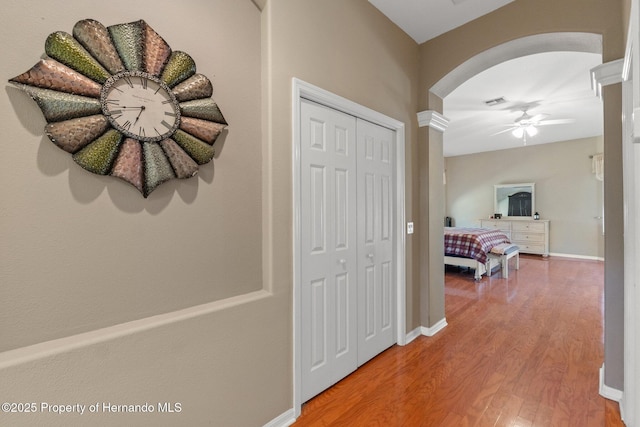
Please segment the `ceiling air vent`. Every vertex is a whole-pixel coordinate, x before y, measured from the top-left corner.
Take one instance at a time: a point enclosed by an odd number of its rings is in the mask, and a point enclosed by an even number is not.
[[[505,97],[499,97],[497,98],[492,99],[485,101],[484,101],[487,106],[494,106],[508,102],[503,98]]]

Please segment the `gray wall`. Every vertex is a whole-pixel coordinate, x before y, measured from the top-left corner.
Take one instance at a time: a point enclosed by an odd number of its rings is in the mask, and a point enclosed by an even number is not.
[[[550,219],[550,249],[551,253],[604,258],[604,248],[601,221],[595,218],[602,215],[602,182],[596,180],[591,171],[591,160],[589,156],[602,151],[602,137],[597,137],[548,144],[523,146],[519,148],[446,158],[446,216],[452,216],[455,226],[479,226],[479,218],[489,218],[493,212],[493,185],[523,182],[535,182],[536,209],[543,219]]]

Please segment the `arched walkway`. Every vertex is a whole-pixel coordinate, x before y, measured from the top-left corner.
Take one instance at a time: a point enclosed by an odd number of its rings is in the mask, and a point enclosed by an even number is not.
[[[461,84],[473,76],[489,68],[502,62],[520,57],[538,53],[557,51],[572,51],[602,54],[602,36],[598,34],[571,32],[564,32],[560,33],[549,33],[534,35],[517,39],[500,45],[480,53],[469,59],[450,72],[431,87],[430,93],[440,98],[444,98]]]
[[[601,34],[581,32],[554,32],[522,37],[496,46],[481,52],[468,59],[453,69],[429,88],[428,106],[429,110],[441,111],[443,99],[461,84],[475,75],[499,63],[527,55],[546,52],[569,51],[603,54],[603,38]],[[623,267],[620,255],[625,255],[621,245],[615,243],[615,239],[622,237],[622,232],[615,226],[621,214],[622,196],[618,197],[614,187],[615,182],[623,180],[617,164],[610,164],[610,174],[605,185],[605,191],[611,190],[611,196],[605,206],[605,216],[608,209],[611,214],[605,220],[605,227],[610,232],[605,237],[605,359],[604,385],[609,385],[610,381],[615,389],[622,389],[621,379],[623,375],[623,348],[615,338],[620,335],[624,327],[624,319],[620,317],[624,301],[622,286],[617,284],[621,281]],[[603,98],[603,107],[605,114],[605,157],[608,149],[610,153],[616,154],[621,143],[619,136],[620,129],[612,125],[606,130],[607,121],[614,123],[620,115],[621,107],[619,95],[620,88],[609,88],[610,98]],[[429,182],[429,193],[432,198],[428,210],[431,225],[441,221],[439,213],[431,207],[444,203],[444,199],[434,203],[433,195],[443,191],[438,189],[438,183]],[[428,137],[428,157],[430,162],[434,162],[433,156],[442,148],[442,136]],[[430,280],[428,294],[439,294],[440,290],[432,288],[441,286]],[[429,259],[432,269],[438,264],[439,260],[430,255]],[[610,157],[613,161],[617,161],[616,156]],[[607,311],[614,317],[607,317]]]

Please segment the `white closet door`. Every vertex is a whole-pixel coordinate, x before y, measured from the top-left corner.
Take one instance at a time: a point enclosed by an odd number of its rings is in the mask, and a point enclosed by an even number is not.
[[[358,364],[359,366],[395,343],[395,267],[393,246],[394,238],[394,219],[395,183],[393,166],[395,162],[393,154],[395,150],[393,146],[394,132],[390,130],[363,120],[357,120],[357,144],[358,160],[357,164],[358,234]]]
[[[356,118],[305,100],[301,102],[301,114],[300,185],[301,191],[301,348],[301,398],[305,401],[342,379],[357,368],[357,293],[356,192]]]

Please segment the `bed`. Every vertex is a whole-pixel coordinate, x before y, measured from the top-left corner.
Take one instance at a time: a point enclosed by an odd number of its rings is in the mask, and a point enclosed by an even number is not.
[[[490,256],[491,249],[495,246],[511,243],[509,239],[501,230],[475,228],[445,227],[444,232],[444,261],[446,265],[464,266],[475,269],[474,280],[480,280],[483,274],[490,275],[493,268],[501,263],[500,257]]]

